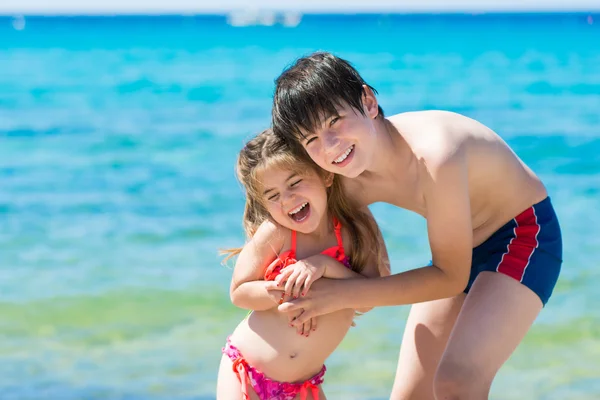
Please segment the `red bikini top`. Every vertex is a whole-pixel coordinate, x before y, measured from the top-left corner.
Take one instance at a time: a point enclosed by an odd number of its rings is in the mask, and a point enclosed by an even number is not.
[[[296,231],[292,230],[291,249],[283,253],[266,269],[264,279],[267,280],[274,280],[281,270],[289,265],[296,263]],[[320,253],[331,257],[342,263],[350,269],[350,265],[348,257],[346,257],[343,245],[341,231],[342,227],[340,222],[334,216],[333,220],[335,233],[337,241],[337,245],[329,248]]]

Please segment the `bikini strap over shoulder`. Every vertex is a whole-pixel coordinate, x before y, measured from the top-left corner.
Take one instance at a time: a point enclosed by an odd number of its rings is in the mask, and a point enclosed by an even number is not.
[[[343,244],[342,235],[342,226],[340,221],[335,217],[333,219],[334,229],[340,254],[342,257],[345,256],[345,252]]]
[[[296,256],[296,232],[297,231],[293,230],[291,232],[291,249],[294,259]]]

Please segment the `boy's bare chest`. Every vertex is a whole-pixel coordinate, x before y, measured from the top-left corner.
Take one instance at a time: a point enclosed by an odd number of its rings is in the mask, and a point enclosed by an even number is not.
[[[417,213],[424,216],[426,213],[425,204],[420,186],[417,179],[408,180],[404,179],[359,179],[351,185],[348,185],[348,189],[362,205],[367,205],[379,202],[385,202]]]

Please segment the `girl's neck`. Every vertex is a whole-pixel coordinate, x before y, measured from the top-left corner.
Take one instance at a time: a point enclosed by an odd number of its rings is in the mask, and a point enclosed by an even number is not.
[[[312,232],[308,235],[316,241],[322,242],[326,241],[333,231],[332,215],[327,209],[324,216],[321,220],[317,228]]]

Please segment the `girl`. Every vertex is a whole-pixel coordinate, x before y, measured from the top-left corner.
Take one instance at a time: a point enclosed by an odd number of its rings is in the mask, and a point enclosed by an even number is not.
[[[353,322],[355,310],[345,309],[319,317],[319,329],[315,330],[315,320],[308,321],[297,331],[289,325],[288,316],[278,312],[277,307],[285,298],[303,296],[320,277],[337,279],[380,276],[389,274],[387,255],[380,233],[370,213],[356,209],[342,194],[340,183],[333,175],[320,169],[308,158],[296,157],[287,144],[267,129],[245,145],[238,158],[237,174],[246,191],[244,226],[249,241],[242,249],[230,250],[230,256],[238,255],[232,279],[230,293],[233,304],[241,308],[253,310],[237,327],[228,339],[223,351],[217,385],[217,400],[257,399],[264,400],[325,399],[321,386],[325,370],[324,361],[341,342]],[[321,257],[330,257],[337,261],[326,268],[310,268],[295,260],[320,253]],[[269,280],[275,280],[280,286],[280,291],[267,291],[264,284]]]

